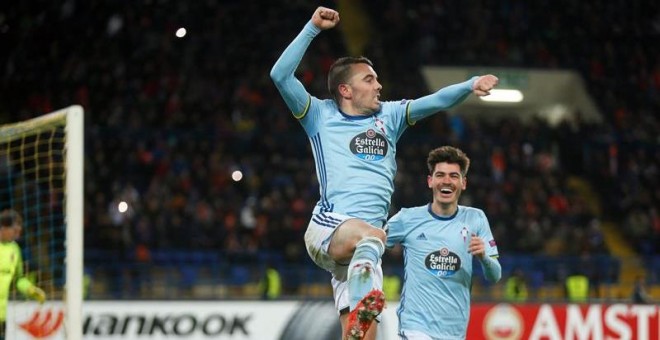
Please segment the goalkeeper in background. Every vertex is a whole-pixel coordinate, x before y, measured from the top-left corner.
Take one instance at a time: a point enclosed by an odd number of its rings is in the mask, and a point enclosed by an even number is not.
[[[20,247],[15,240],[20,236],[22,229],[22,218],[15,210],[7,209],[0,212],[0,339],[4,339],[7,306],[12,283],[16,282],[16,288],[24,295],[41,303],[45,302],[46,296],[43,290],[36,286],[24,276],[23,262]]]

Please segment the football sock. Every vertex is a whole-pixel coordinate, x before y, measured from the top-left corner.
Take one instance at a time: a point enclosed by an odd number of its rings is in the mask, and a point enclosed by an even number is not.
[[[347,282],[350,306],[350,309],[353,310],[361,299],[365,297],[373,288],[373,275],[377,264],[384,252],[384,244],[378,237],[366,237],[357,243],[355,251],[348,268],[348,284]]]

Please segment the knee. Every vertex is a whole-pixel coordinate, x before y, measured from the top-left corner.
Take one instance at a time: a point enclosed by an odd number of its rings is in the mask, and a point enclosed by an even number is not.
[[[384,245],[386,242],[386,234],[383,230],[378,228],[373,227],[365,230],[365,232],[361,235],[361,239],[366,239],[364,238],[371,237],[378,238]]]

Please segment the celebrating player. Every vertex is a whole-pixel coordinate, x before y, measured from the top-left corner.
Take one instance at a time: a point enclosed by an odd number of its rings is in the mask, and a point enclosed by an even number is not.
[[[399,322],[399,335],[401,339],[416,340],[449,339],[465,339],[469,315],[473,256],[478,259],[487,280],[497,282],[501,277],[501,267],[497,258],[498,252],[487,218],[481,209],[458,205],[460,195],[467,185],[467,173],[471,160],[460,150],[449,145],[430,151],[427,162],[429,173],[427,183],[433,194],[432,202],[427,205],[401,210],[388,221],[387,247],[391,247],[400,242],[404,249],[404,265],[405,281],[398,310]]]
[[[396,144],[406,128],[421,119],[459,104],[471,93],[484,97],[497,83],[497,77],[490,75],[475,77],[462,83],[449,86],[427,96],[414,100],[380,101],[381,84],[370,60],[363,57],[344,57],[337,60],[329,70],[327,84],[332,99],[322,100],[310,95],[294,74],[313,38],[322,31],[335,27],[340,20],[338,11],[319,6],[302,30],[284,51],[273,67],[270,75],[293,116],[300,122],[309,138],[313,152],[320,189],[320,198],[314,210],[305,235],[306,249],[317,265],[331,272],[334,297],[344,332],[344,339],[375,339],[375,330],[369,331],[373,320],[383,309],[381,257],[384,251],[385,233],[382,229],[387,217],[392,193],[394,189]]]

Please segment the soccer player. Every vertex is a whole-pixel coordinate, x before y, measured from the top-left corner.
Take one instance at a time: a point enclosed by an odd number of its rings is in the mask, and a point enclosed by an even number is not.
[[[313,38],[323,30],[334,28],[340,20],[338,11],[319,6],[302,30],[284,51],[271,70],[270,75],[289,109],[302,125],[311,143],[320,190],[320,199],[316,205],[305,235],[306,249],[316,264],[332,273],[333,294],[344,332],[344,339],[375,339],[375,330],[369,331],[373,320],[383,309],[381,257],[385,248],[386,235],[382,228],[387,219],[391,196],[394,189],[396,144],[406,128],[421,119],[459,104],[471,93],[481,96],[487,95],[499,80],[493,75],[475,77],[462,83],[452,85],[416,100],[380,101],[381,85],[369,59],[362,57],[344,57],[337,60],[330,68],[327,81],[331,99],[321,100],[309,94],[294,74]]]
[[[45,302],[46,296],[43,290],[36,286],[24,276],[22,257],[20,247],[15,240],[20,236],[22,229],[22,218],[15,210],[7,209],[0,212],[0,339],[4,337],[5,329],[6,311],[12,283],[16,282],[16,288],[24,295],[41,303]]]
[[[457,204],[467,185],[467,174],[470,163],[469,158],[459,149],[447,145],[430,151],[427,161],[429,173],[427,180],[428,186],[432,191],[432,202],[426,205],[401,210],[388,221],[387,247],[391,247],[400,242],[404,250],[404,285],[398,310],[400,338],[409,340],[454,339],[465,339],[470,311],[470,293],[473,258],[478,259],[487,280],[497,282],[501,277],[501,267],[497,259],[498,251],[486,216],[482,210]]]

